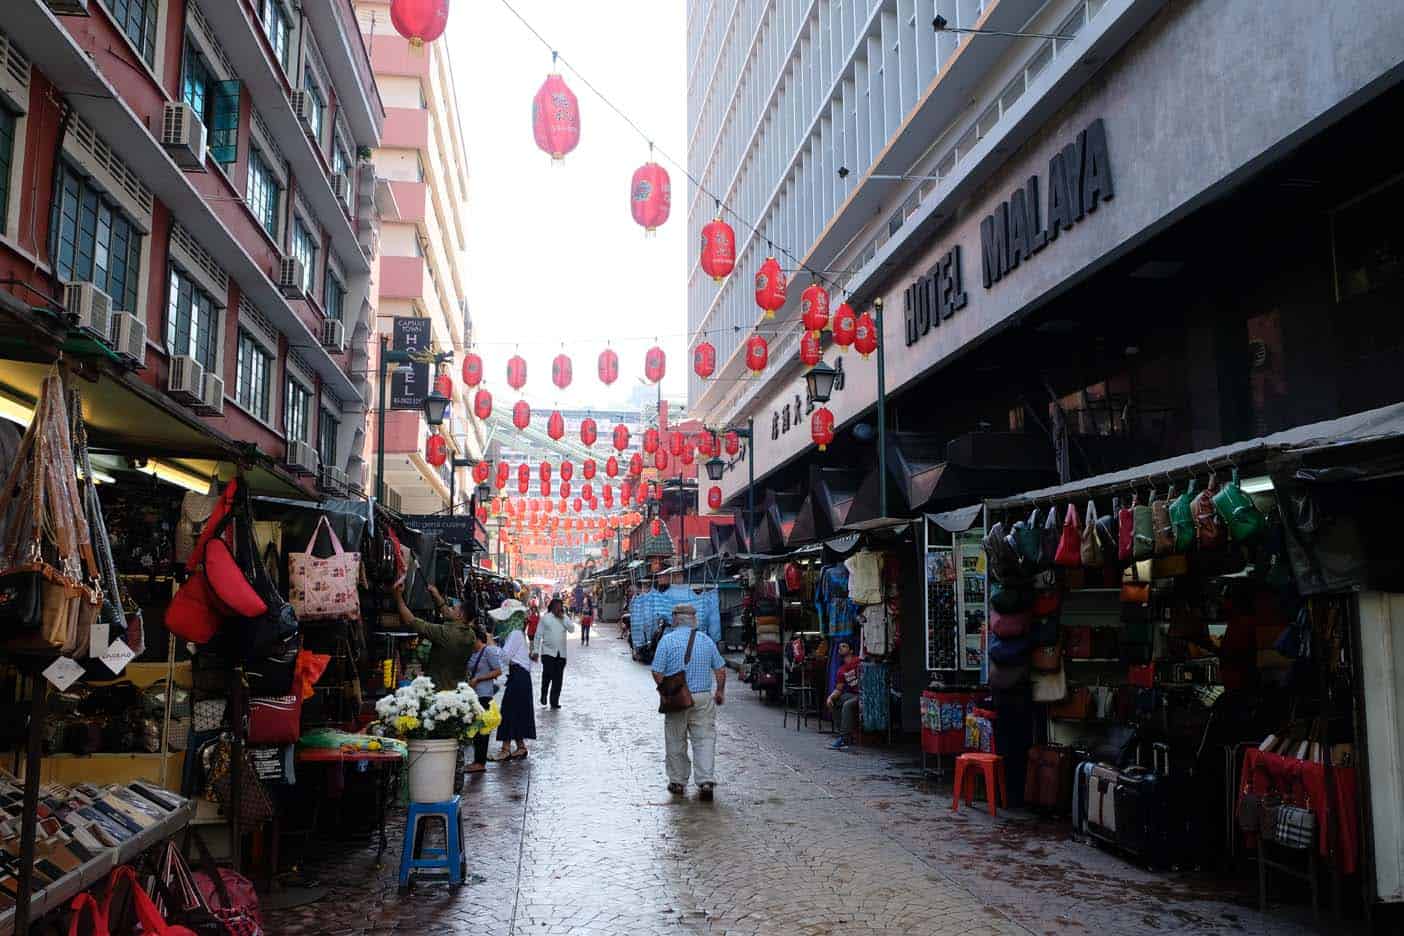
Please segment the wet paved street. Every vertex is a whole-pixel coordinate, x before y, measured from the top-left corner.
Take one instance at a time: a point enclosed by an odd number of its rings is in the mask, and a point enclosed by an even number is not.
[[[717,802],[676,801],[666,793],[662,759],[662,727],[650,676],[606,626],[588,649],[572,645],[560,711],[537,709],[538,738],[527,761],[492,766],[464,789],[464,825],[472,883],[458,890],[428,882],[407,898],[397,897],[395,875],[402,818],[394,816],[385,867],[375,872],[373,847],[326,842],[314,846],[308,871],[330,890],[322,902],[269,915],[269,935],[378,933],[551,934],[762,934],[1229,933],[1309,933],[1281,915],[1261,917],[1246,894],[1214,883],[1210,874],[1150,875],[1112,855],[1072,842],[1059,826],[1013,815],[994,820],[976,809],[951,813],[949,794],[927,786],[910,752],[830,752],[824,733],[781,729],[780,710],[766,707],[731,673],[726,706],[720,710]]]

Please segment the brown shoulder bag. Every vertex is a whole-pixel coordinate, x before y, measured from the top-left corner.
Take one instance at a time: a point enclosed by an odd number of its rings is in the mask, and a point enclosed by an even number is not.
[[[689,637],[683,663],[683,669],[676,673],[665,676],[658,686],[658,690],[660,697],[659,712],[664,713],[685,711],[693,706],[694,700],[686,680],[686,670],[691,658],[697,632],[694,628]]]

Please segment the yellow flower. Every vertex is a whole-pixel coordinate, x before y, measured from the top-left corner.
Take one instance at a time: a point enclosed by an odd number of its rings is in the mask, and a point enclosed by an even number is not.
[[[371,740],[367,746],[370,751],[379,751],[383,748],[381,742],[377,740]]]
[[[416,716],[408,715],[403,715],[396,718],[395,725],[397,733],[403,735],[420,727],[420,720]]]

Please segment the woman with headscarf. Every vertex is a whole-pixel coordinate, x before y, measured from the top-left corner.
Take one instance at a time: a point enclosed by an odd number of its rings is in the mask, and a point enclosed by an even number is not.
[[[509,598],[497,609],[488,612],[490,617],[507,631],[500,654],[502,662],[509,670],[501,708],[502,720],[496,732],[501,746],[493,761],[527,758],[528,750],[525,742],[536,738],[531,677],[532,660],[524,631],[526,623],[526,608],[518,601]]]

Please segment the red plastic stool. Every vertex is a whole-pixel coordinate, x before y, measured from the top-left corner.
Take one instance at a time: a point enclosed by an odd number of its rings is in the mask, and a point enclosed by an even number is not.
[[[983,775],[990,816],[997,816],[996,799],[1001,807],[1008,808],[1005,770],[1002,756],[984,753],[963,753],[956,758],[954,782],[953,811],[958,811],[963,791],[967,806],[973,804],[975,773],[976,769]],[[967,786],[967,773],[970,781]]]

